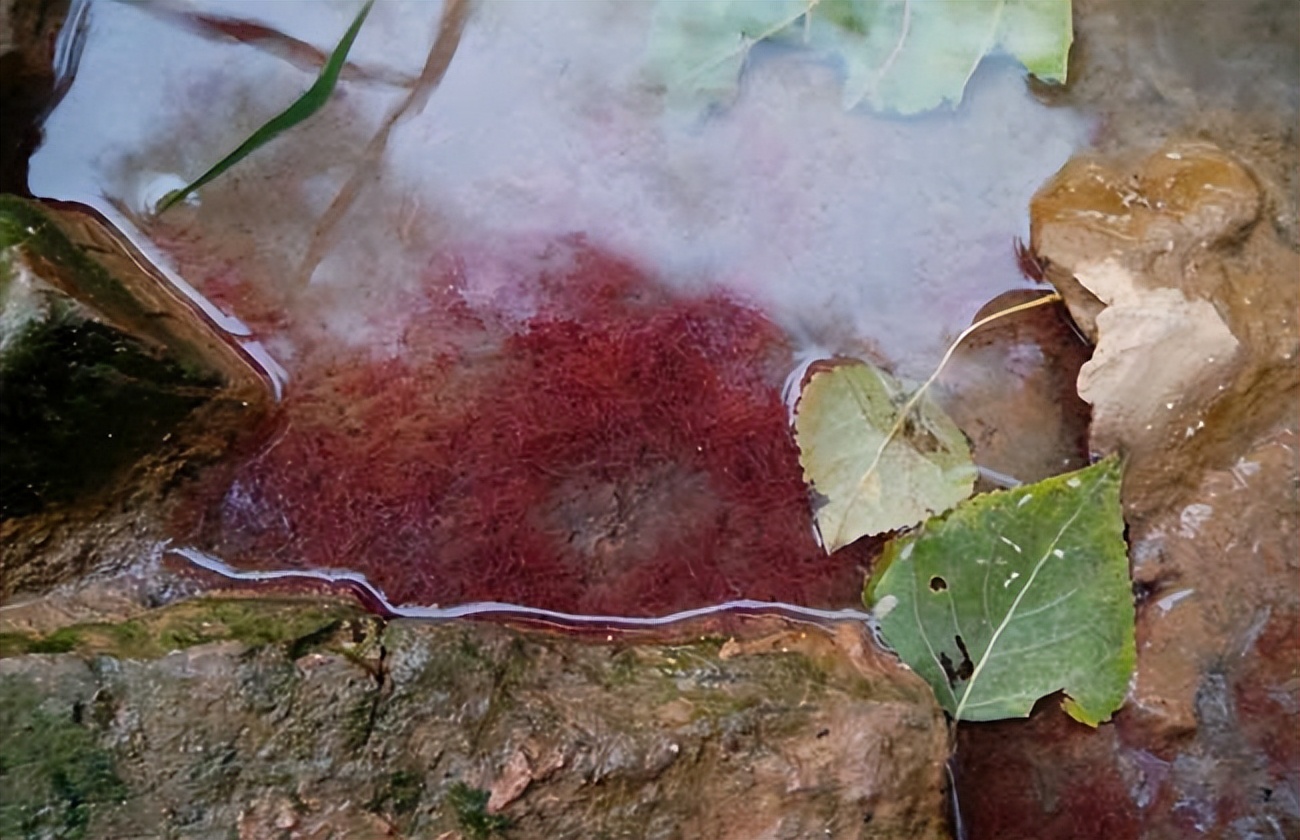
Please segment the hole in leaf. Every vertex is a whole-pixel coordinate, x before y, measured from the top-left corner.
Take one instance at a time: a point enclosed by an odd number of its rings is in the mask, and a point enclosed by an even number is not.
[[[928,425],[911,416],[904,421],[901,435],[919,451],[925,454],[931,454],[943,451],[944,446]]]
[[[940,576],[933,576],[929,582],[929,588],[934,592],[941,592],[946,591],[948,587],[946,581]]]
[[[1141,606],[1151,599],[1161,589],[1159,581],[1134,581],[1132,586],[1135,602],[1137,606]]]
[[[953,637],[962,655],[961,663],[956,666],[946,653],[940,651],[939,660],[949,684],[954,686],[959,682],[968,680],[973,674],[974,667],[963,639],[960,635]]]
[[[958,679],[963,680],[969,679],[973,674],[974,667],[970,656],[962,637],[959,635],[955,637],[955,641],[962,654],[963,658],[961,665],[957,672]]]

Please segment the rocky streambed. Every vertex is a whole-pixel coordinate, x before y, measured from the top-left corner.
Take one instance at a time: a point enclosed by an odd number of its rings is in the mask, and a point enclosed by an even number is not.
[[[1295,13],[1272,4],[1200,4],[1201,19],[1170,3],[1077,2],[1076,80],[1064,90],[1037,90],[1042,101],[1098,116],[1092,151],[1068,162],[1031,201],[1030,270],[1063,293],[1065,309],[989,330],[959,350],[941,395],[985,466],[1029,480],[1105,451],[1121,451],[1129,464],[1124,499],[1137,616],[1138,664],[1126,707],[1095,731],[1070,721],[1048,697],[1027,720],[950,727],[927,686],[878,645],[864,621],[718,613],[654,629],[567,627],[536,619],[432,621],[393,617],[362,593],[323,584],[230,581],[197,568],[169,549],[180,502],[215,464],[249,458],[261,443],[247,434],[276,411],[260,345],[232,337],[85,209],[0,197],[0,430],[4,436],[0,534],[0,837],[842,838],[1289,837],[1300,833],[1300,741],[1291,733],[1300,705],[1300,400],[1296,211],[1294,97],[1267,75],[1210,74],[1194,44],[1204,37],[1225,66],[1246,67],[1246,45],[1288,69],[1300,62],[1278,35]],[[618,482],[567,483],[573,497],[553,515],[583,539],[566,550],[616,569],[626,547],[682,538],[660,520],[625,511]],[[3,57],[23,84],[1,90],[8,113],[41,115],[61,93],[51,73],[59,4],[4,2]],[[0,159],[6,192],[23,192],[34,127],[12,134],[7,118]],[[708,488],[673,472],[665,486],[697,515],[740,521],[696,504]],[[873,555],[867,545],[832,576],[856,586]],[[620,301],[633,321],[663,301],[634,295]],[[800,580],[824,557],[800,545]],[[390,382],[402,405],[410,379],[399,370]],[[780,535],[803,528],[802,509],[786,518]]]
[[[436,623],[377,619],[344,602],[207,597],[156,610],[124,622],[74,625],[41,637],[6,633],[0,674],[5,792],[0,818],[6,836],[373,837],[944,837],[944,768],[948,731],[926,685],[875,649],[858,627],[813,628],[755,619],[740,642],[707,626],[675,628],[675,642],[587,639],[476,622]]]

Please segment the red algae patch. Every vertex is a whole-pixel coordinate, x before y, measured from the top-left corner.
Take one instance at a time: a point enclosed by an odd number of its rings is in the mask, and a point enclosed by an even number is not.
[[[579,243],[566,243],[571,255],[483,293],[462,263],[438,272],[421,295],[406,302],[395,356],[383,357],[364,347],[303,352],[276,433],[260,453],[203,479],[186,537],[240,568],[342,568],[363,573],[396,604],[444,606],[475,601],[500,601],[569,612],[633,616],[656,615],[742,597],[832,608],[856,601],[870,545],[828,556],[814,542],[807,496],[778,386],[792,364],[785,336],[758,312],[721,296],[684,296],[668,292],[633,268]]]

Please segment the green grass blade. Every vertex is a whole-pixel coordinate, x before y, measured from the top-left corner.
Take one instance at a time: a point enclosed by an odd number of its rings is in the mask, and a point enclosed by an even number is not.
[[[315,83],[297,100],[262,126],[237,148],[195,180],[183,188],[168,194],[159,205],[158,213],[165,211],[221,175],[241,160],[279,135],[310,117],[324,105],[331,95],[357,35],[375,0],[367,0],[323,67]]]

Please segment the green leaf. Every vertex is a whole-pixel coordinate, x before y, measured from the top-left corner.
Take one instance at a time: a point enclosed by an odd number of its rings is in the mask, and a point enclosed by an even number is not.
[[[795,413],[795,432],[806,481],[821,499],[813,514],[824,548],[830,553],[862,536],[914,525],[933,513],[946,510],[971,494],[976,473],[965,437],[952,421],[924,394],[909,399],[897,380],[867,362],[842,363],[814,374],[803,388]]]
[[[665,85],[671,97],[692,99],[697,96],[707,101],[726,101],[735,94],[739,77],[753,45],[780,35],[806,14],[809,0],[661,0],[657,7],[651,38],[649,59],[652,70]]]
[[[367,0],[324,65],[315,83],[298,99],[287,108],[262,126],[232,152],[188,185],[165,196],[157,209],[160,214],[221,175],[241,160],[285,131],[301,123],[319,110],[331,96],[355,39],[374,2]]]
[[[839,59],[846,73],[842,102],[847,109],[866,101],[872,108],[912,115],[961,100],[966,84],[985,55],[999,53],[1010,55],[1043,80],[1064,82],[1072,35],[1071,0],[660,0],[650,46],[650,62],[672,96],[698,96],[715,102],[732,99],[750,49],[762,40],[799,44]]]
[[[1114,456],[1091,467],[1015,489],[976,497],[941,519],[930,520],[919,532],[889,544],[868,586],[865,599],[880,622],[881,633],[903,660],[930,683],[942,705],[957,720],[989,720],[1028,715],[1037,699],[1062,689],[1068,694],[1063,707],[1074,719],[1096,727],[1122,705],[1135,662],[1134,611],[1120,503],[1121,464]]]

